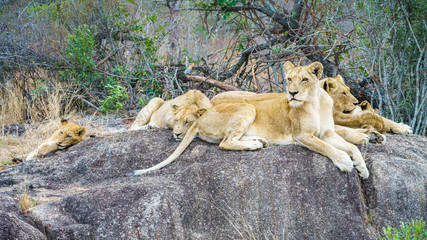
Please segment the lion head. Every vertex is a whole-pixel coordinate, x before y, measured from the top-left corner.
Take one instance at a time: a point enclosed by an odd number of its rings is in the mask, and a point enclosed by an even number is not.
[[[83,140],[83,135],[84,135],[86,131],[84,127],[79,126],[78,124],[69,122],[65,119],[61,119],[61,124],[59,129],[56,133],[56,138],[54,139],[57,143],[58,147],[58,149],[63,149],[67,147],[75,144]]]
[[[174,111],[175,115],[175,124],[174,122],[173,132],[175,139],[179,141],[183,139],[188,130],[192,125],[203,113],[207,111],[206,109],[202,108],[198,108],[197,106],[193,105],[189,105],[185,107],[179,109],[177,105],[173,105],[172,107],[172,111]]]
[[[210,101],[201,91],[197,90],[190,90],[184,94],[173,99],[173,105],[177,105],[175,106],[177,107],[171,106],[176,109],[174,111],[176,112],[180,109],[190,105],[195,105],[199,108],[203,109],[207,109],[212,107],[212,105]]]
[[[335,77],[322,79],[320,82],[320,86],[330,95],[333,100],[334,104],[334,111],[338,112],[347,113],[351,113],[356,107],[359,102],[351,93],[349,87],[345,84],[344,80],[340,74]]]
[[[284,68],[287,80],[287,87],[288,97],[289,103],[291,107],[298,107],[302,106],[304,102],[311,102],[318,94],[317,92],[319,88],[319,79],[322,75],[323,71],[323,66],[320,62],[315,62],[307,66],[295,67],[291,62],[287,62],[284,64]]]

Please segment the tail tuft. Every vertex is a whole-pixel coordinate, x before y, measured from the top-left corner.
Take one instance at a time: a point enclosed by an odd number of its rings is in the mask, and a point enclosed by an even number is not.
[[[137,176],[137,171],[136,170],[132,170],[132,171],[126,173],[125,176],[129,177],[132,176]]]
[[[125,176],[129,177],[132,176],[137,176],[142,175],[152,170],[145,169],[143,170],[133,170],[125,174]]]

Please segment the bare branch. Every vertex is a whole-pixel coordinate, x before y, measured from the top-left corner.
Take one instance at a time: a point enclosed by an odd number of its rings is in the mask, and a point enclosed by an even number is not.
[[[242,90],[236,87],[219,81],[201,76],[191,75],[178,75],[179,78],[184,81],[190,81],[202,83],[206,83],[210,84],[227,91],[240,91]]]

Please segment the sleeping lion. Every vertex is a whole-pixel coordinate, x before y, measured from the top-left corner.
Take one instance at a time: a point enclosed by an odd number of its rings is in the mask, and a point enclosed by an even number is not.
[[[70,146],[78,143],[83,140],[83,137],[86,131],[84,127],[79,126],[78,124],[69,122],[65,119],[61,120],[60,128],[56,131],[53,134],[50,138],[45,141],[27,156],[26,160],[37,158],[41,158],[49,153],[64,149]]]

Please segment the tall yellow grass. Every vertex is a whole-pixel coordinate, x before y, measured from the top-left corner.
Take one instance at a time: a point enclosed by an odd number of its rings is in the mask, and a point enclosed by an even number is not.
[[[64,115],[72,114],[76,110],[72,108],[78,95],[74,92],[70,91],[70,84],[60,82],[55,78],[51,76],[43,69],[36,69],[35,73],[29,74],[22,72],[14,74],[14,78],[11,83],[0,87],[0,125],[19,123],[25,123],[28,119],[32,122],[38,122],[60,118]]]
[[[70,91],[69,84],[60,82],[42,69],[37,69],[31,73],[22,71],[14,74],[12,80],[7,84],[0,86],[0,163],[12,164],[13,158],[20,158],[24,161],[27,154],[33,150],[53,133],[59,126],[59,120],[64,117],[72,121],[78,118],[76,113],[78,109],[74,109],[75,101],[78,96],[75,92]],[[24,123],[31,123],[31,128],[28,124],[24,136],[13,136],[3,133],[3,126],[11,124],[22,124]]]

